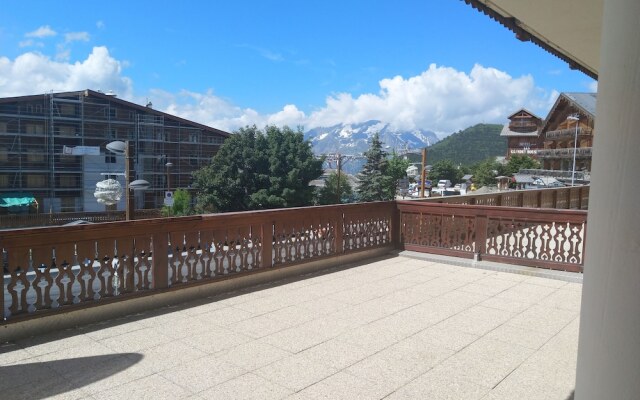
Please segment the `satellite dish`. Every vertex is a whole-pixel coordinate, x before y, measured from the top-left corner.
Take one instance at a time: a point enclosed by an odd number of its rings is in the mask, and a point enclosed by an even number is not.
[[[124,154],[126,149],[126,143],[122,141],[115,141],[108,143],[106,146],[107,150],[117,154]]]
[[[145,190],[149,188],[150,187],[150,183],[149,182],[145,180],[140,179],[134,181],[129,184],[129,188],[135,191],[140,190]]]

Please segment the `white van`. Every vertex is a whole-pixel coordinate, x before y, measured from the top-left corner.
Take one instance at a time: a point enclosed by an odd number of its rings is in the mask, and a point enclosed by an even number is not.
[[[444,188],[448,188],[452,186],[452,184],[450,180],[439,180],[437,186],[437,187],[442,189]]]

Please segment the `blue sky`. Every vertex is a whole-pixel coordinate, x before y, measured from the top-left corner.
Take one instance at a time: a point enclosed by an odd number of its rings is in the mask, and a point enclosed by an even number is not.
[[[510,31],[458,0],[354,1],[164,1],[57,1],[4,2],[0,22],[0,97],[68,90],[93,89],[114,90],[119,96],[140,103],[151,100],[156,108],[227,130],[254,123],[312,127],[379,119],[409,129],[428,129],[444,135],[478,122],[503,122],[510,113],[524,106],[544,117],[559,91],[594,91],[595,82],[582,73],[570,70],[564,63],[533,44],[518,41]]]

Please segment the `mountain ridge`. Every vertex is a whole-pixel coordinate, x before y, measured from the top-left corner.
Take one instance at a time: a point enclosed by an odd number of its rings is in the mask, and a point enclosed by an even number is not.
[[[342,153],[356,155],[361,155],[369,148],[370,139],[376,132],[380,134],[380,139],[388,152],[396,151],[400,152],[404,150],[421,148],[436,143],[439,139],[434,132],[420,129],[408,130],[396,129],[389,124],[376,120],[371,120],[362,123],[346,124],[338,124],[328,127],[318,127],[305,132],[304,137],[311,141],[315,154],[321,154]]]

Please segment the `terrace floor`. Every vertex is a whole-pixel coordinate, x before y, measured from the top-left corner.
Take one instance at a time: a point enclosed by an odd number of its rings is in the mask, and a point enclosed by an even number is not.
[[[256,288],[65,331],[0,345],[0,394],[7,399],[59,398],[64,399],[181,399],[321,399],[568,399],[574,387],[582,284],[561,280],[459,266],[395,255],[324,274]]]

